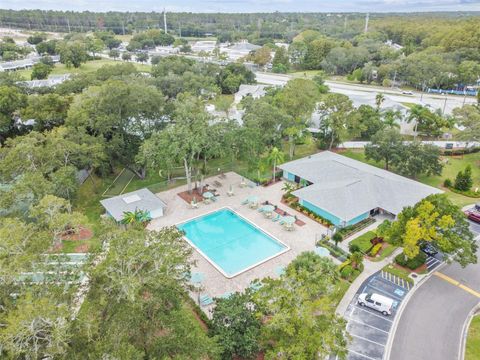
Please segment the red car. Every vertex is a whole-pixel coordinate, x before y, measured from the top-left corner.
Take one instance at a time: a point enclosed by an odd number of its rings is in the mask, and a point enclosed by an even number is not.
[[[465,213],[469,220],[474,221],[472,222],[480,223],[480,212],[479,212],[474,209],[469,210],[465,211]]]

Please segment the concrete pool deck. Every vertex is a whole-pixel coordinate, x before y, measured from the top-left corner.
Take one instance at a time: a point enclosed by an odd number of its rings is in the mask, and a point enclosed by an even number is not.
[[[205,183],[212,185],[218,180],[223,186],[215,188],[220,195],[217,201],[209,204],[199,204],[199,209],[194,209],[176,194],[180,192],[187,190],[187,184],[158,194],[156,195],[168,205],[163,217],[154,220],[149,224],[148,229],[157,230],[163,227],[177,224],[224,207],[229,207],[236,212],[289,246],[290,250],[232,278],[226,278],[200,254],[195,249],[193,255],[196,265],[192,268],[192,272],[200,272],[206,275],[201,285],[203,289],[200,293],[215,297],[219,297],[225,293],[241,291],[248,287],[253,280],[268,277],[278,277],[277,268],[287,266],[296,256],[305,251],[311,251],[315,249],[315,239],[326,233],[328,229],[300,213],[280,203],[283,193],[282,188],[285,182],[281,181],[267,187],[259,186],[247,187],[240,187],[243,177],[233,172],[228,172],[225,179],[215,176],[205,179]],[[240,205],[246,198],[253,195],[258,196],[259,203],[267,201],[290,213],[305,222],[305,226],[295,226],[295,231],[287,231],[277,222],[273,222],[255,209],[251,209],[246,205]],[[235,195],[230,197],[226,194],[232,184]]]

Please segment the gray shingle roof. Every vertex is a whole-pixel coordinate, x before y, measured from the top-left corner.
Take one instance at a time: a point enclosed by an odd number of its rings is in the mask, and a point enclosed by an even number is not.
[[[435,188],[387,171],[335,153],[327,151],[280,165],[280,168],[311,182],[311,185],[296,191],[292,194],[323,209],[345,221],[347,221],[378,207],[396,215],[406,206],[412,206],[425,197],[432,194],[443,192]]]
[[[148,189],[145,188],[124,194],[100,201],[102,205],[116,221],[122,221],[125,212],[134,212],[135,210],[154,211],[162,208],[166,208],[166,204]]]

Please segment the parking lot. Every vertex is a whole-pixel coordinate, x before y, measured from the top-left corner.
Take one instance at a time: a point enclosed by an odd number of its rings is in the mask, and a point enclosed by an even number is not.
[[[409,286],[390,274],[379,272],[370,277],[364,282],[347,309],[345,316],[347,322],[347,330],[352,337],[349,347],[349,353],[347,358],[350,360],[363,360],[367,359],[376,360],[382,360],[385,352],[385,348],[391,328],[399,306],[409,290]],[[357,300],[359,294],[365,292],[383,295],[394,300],[392,314],[389,316],[385,316],[378,312],[369,308],[358,305]]]

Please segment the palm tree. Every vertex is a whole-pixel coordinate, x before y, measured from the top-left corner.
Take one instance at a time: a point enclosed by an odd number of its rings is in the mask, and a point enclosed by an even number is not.
[[[277,165],[283,163],[284,161],[284,153],[276,147],[273,147],[270,152],[267,158],[268,163],[273,166],[273,182],[275,182],[275,177],[276,169]]]
[[[400,128],[400,124],[397,122],[402,119],[402,113],[398,110],[389,109],[383,112],[383,123],[386,127],[391,128]]]
[[[357,269],[362,263],[364,258],[362,253],[358,251],[357,252],[353,252],[349,257],[350,263],[351,261],[351,266],[355,269]]]
[[[149,223],[152,219],[149,212],[143,210],[137,209],[133,212],[129,211],[125,212],[121,221],[122,224],[128,225],[137,224],[141,224],[145,225]]]
[[[385,100],[385,96],[381,93],[377,93],[375,99],[375,100],[377,111],[379,111],[382,104]]]
[[[417,134],[418,124],[422,122],[424,119],[426,114],[425,113],[426,108],[420,105],[416,104],[410,108],[408,118],[407,116],[407,120],[410,124],[410,122],[415,121],[414,132],[414,138],[416,138]]]

